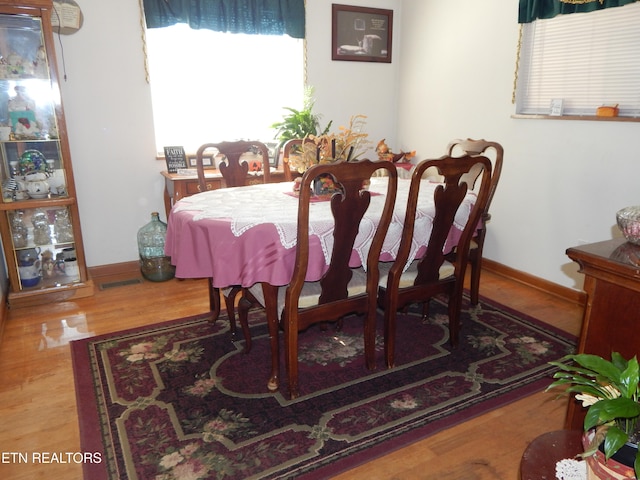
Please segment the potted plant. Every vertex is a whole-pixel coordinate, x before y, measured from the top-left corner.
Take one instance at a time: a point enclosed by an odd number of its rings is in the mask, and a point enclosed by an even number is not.
[[[304,92],[303,108],[299,110],[287,106],[283,108],[290,113],[283,116],[282,120],[271,125],[276,131],[275,137],[279,142],[275,152],[279,153],[282,147],[288,140],[295,139],[302,139],[311,135],[322,135],[327,133],[332,123],[331,120],[323,130],[320,126],[320,115],[313,112],[314,103],[313,92],[313,87],[307,85]]]
[[[583,406],[588,408],[584,422],[585,440],[585,451],[581,456],[587,459],[589,466],[597,473],[596,458],[603,455],[606,461],[625,448],[632,449],[632,465],[636,478],[640,478],[640,457],[637,446],[639,434],[640,404],[639,365],[636,357],[626,361],[618,352],[613,352],[609,361],[599,356],[585,353],[566,356],[558,362],[549,362],[560,370],[554,374],[555,381],[547,388],[566,387],[565,393],[573,393]]]

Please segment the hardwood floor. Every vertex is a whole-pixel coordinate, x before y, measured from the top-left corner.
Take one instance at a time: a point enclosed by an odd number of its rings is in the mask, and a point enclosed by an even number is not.
[[[97,335],[200,313],[208,309],[207,288],[205,280],[173,280],[161,283],[144,282],[96,290],[95,296],[57,304],[18,308],[9,311],[0,345],[0,477],[10,480],[57,479],[73,480],[82,478],[81,466],[73,463],[34,463],[32,453],[51,452],[76,452],[80,451],[73,372],[68,341],[82,336]],[[548,393],[541,392],[449,429],[335,477],[341,480],[354,479],[378,480],[518,479],[520,458],[528,443],[540,434],[562,428],[567,403]],[[483,272],[481,294],[577,335],[582,317],[582,306],[489,272]],[[96,279],[97,285],[124,279],[112,277]],[[22,463],[11,453],[26,454],[28,462]]]

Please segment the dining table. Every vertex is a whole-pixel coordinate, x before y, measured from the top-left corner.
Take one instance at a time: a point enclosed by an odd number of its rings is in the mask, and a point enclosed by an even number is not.
[[[165,255],[170,256],[177,278],[210,278],[215,289],[233,286],[250,287],[257,283],[262,283],[267,303],[267,319],[275,317],[276,321],[269,321],[270,335],[277,337],[277,316],[275,302],[278,287],[288,285],[295,266],[297,235],[298,197],[294,189],[294,182],[280,182],[212,190],[181,199],[173,207],[169,215],[165,245]],[[318,281],[329,267],[334,221],[328,199],[324,196],[311,199],[309,228],[310,242],[307,281]],[[355,268],[366,264],[366,258],[373,236],[375,224],[383,207],[388,177],[372,177],[369,186],[371,203],[360,226],[349,264]],[[423,178],[416,212],[414,237],[407,266],[423,254],[429,241],[435,208],[433,193],[440,183]],[[411,179],[398,178],[398,187],[392,220],[385,239],[380,258],[381,263],[395,260],[402,236]],[[457,213],[444,248],[446,254],[455,247],[461,235],[476,199],[475,192],[469,191]],[[273,365],[268,385],[270,390],[277,388],[278,365]]]

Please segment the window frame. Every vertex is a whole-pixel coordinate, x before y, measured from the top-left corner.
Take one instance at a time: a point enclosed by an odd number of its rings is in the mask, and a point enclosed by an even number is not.
[[[640,1],[629,5],[592,12],[559,15],[551,19],[538,20],[520,26],[519,48],[513,102],[515,106],[514,118],[531,118],[618,121],[640,121],[640,76],[632,73],[640,70],[640,58],[634,45],[640,46],[640,31],[637,27],[636,19],[640,20]],[[607,48],[601,46],[597,31],[586,28],[599,28],[608,39],[614,25],[616,33],[621,30],[620,24],[636,35],[632,43],[625,44],[620,39],[618,46],[610,51],[622,52],[626,57],[611,56],[622,72],[620,86],[614,85],[615,75],[609,75],[611,64]],[[620,103],[620,114],[615,117],[597,116],[596,111],[598,106],[615,105],[616,101],[595,103],[590,84],[600,88],[614,88],[607,94],[616,97],[620,93],[625,100],[632,96],[633,103]],[[564,111],[559,115],[550,115],[551,99],[564,99]],[[578,39],[581,34],[587,40],[577,40],[578,44],[591,47],[583,57],[578,49],[565,48],[573,39]],[[584,74],[584,64],[595,60],[600,67],[600,71],[593,67],[591,77]],[[636,64],[635,69],[629,69],[627,61],[630,57]],[[589,78],[603,78],[602,82],[590,82]],[[574,67],[571,62],[575,56],[580,60]],[[550,88],[556,88],[557,94],[549,93]],[[557,77],[544,77],[550,72]],[[583,95],[576,101],[576,95]],[[589,45],[590,40],[596,45]]]

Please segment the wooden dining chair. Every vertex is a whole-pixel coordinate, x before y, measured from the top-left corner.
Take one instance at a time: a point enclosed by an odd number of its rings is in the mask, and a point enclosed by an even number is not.
[[[489,209],[499,181],[502,168],[503,158],[503,147],[498,143],[493,141],[466,139],[457,139],[451,141],[447,147],[447,154],[453,156],[476,155],[483,155],[492,160],[492,169],[491,182],[487,204],[481,216],[482,220],[481,225],[476,234],[471,241],[468,259],[471,266],[470,283],[470,296],[471,304],[476,305],[479,300],[479,288],[483,254],[483,250],[487,229],[487,223],[491,220],[491,215]]]
[[[270,183],[269,149],[264,143],[257,141],[226,141],[217,143],[205,143],[198,148],[196,155],[196,167],[198,178],[199,190],[203,192],[211,189],[206,183],[204,164],[205,151],[212,150],[216,151],[225,158],[219,167],[219,171],[225,182],[226,187],[235,187],[247,185],[251,178],[249,171],[256,171],[260,172],[261,183]],[[261,157],[261,165],[250,165],[251,161],[249,157],[257,154]]]
[[[268,148],[264,143],[257,141],[226,141],[217,143],[205,143],[198,148],[196,155],[196,166],[200,191],[203,192],[211,189],[206,183],[204,168],[204,162],[205,152],[212,150],[224,156],[224,161],[219,165],[219,170],[224,180],[226,187],[237,187],[246,186],[251,178],[249,174],[250,167],[247,157],[253,157],[257,154],[261,156],[261,175],[257,177],[263,183],[268,183],[270,179],[269,152]],[[226,309],[229,317],[231,334],[234,340],[236,335],[235,306],[236,298],[239,293],[246,294],[246,290],[237,285],[222,289]],[[213,287],[213,278],[208,280],[209,288],[209,302],[212,322],[216,321],[219,315],[221,307],[220,302],[220,289]],[[243,329],[245,343],[250,331]],[[257,164],[254,168],[258,168]]]
[[[456,158],[447,155],[436,160],[425,160],[417,165],[412,175],[401,241],[396,259],[382,268],[379,292],[379,301],[384,311],[384,329],[385,357],[388,368],[394,367],[397,312],[410,303],[423,302],[423,315],[427,317],[429,299],[438,294],[447,294],[450,337],[451,346],[456,346],[459,338],[461,304],[469,244],[477,228],[488,199],[491,177],[491,163],[485,156],[467,156]],[[422,178],[427,168],[434,168],[443,179],[442,183],[435,187],[433,198],[435,210],[425,254],[407,266],[412,245],[417,227],[416,217],[419,197],[422,202],[424,197],[419,191],[431,182]],[[473,179],[464,180],[464,175],[473,171],[480,176],[477,197],[457,244],[459,253],[452,262],[445,260],[445,247],[459,208],[466,208],[463,204]]]
[[[297,225],[297,238],[295,266],[290,283],[287,287],[268,289],[277,298],[264,298],[262,285],[257,284],[250,288],[255,297],[274,306],[267,309],[272,351],[272,372],[277,371],[279,358],[278,343],[278,327],[280,311],[285,339],[285,358],[289,384],[289,394],[292,399],[299,395],[298,378],[298,334],[315,323],[340,322],[347,314],[356,313],[363,317],[364,346],[366,366],[370,369],[375,369],[375,343],[377,292],[379,276],[379,258],[385,237],[392,218],[397,189],[397,173],[395,165],[390,162],[374,162],[363,160],[358,162],[341,162],[315,165],[304,173],[301,184]],[[339,189],[329,200],[334,223],[333,242],[329,254],[330,261],[325,272],[318,281],[310,282],[305,280],[308,271],[310,237],[309,222],[314,210],[309,208],[313,200],[312,187],[314,179],[322,175],[330,175]],[[353,268],[350,264],[361,224],[366,212],[375,201],[376,208],[366,217],[372,240],[364,261],[366,267]],[[387,188],[383,195],[372,195],[363,185],[379,170],[385,170],[388,177]],[[239,314],[242,323],[245,313],[241,307]]]

